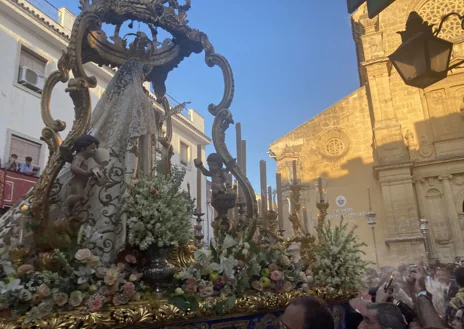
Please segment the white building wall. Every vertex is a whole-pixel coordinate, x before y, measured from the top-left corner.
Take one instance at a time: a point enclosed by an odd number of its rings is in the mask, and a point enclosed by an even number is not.
[[[24,46],[47,61],[44,74],[48,75],[56,70],[58,61],[62,53],[66,48],[68,40],[38,19],[24,8],[9,0],[0,0],[0,50],[1,54],[0,67],[0,156],[3,163],[10,155],[10,138],[11,134],[42,144],[40,162],[41,169],[45,166],[48,155],[48,150],[46,144],[40,141],[41,132],[44,126],[41,115],[40,106],[41,99],[40,95],[17,83],[21,47]],[[197,171],[193,164],[197,154],[197,145],[202,145],[202,158],[205,163],[205,145],[209,144],[210,140],[204,133],[204,118],[194,110],[189,110],[189,119],[179,114],[173,118],[173,145],[175,153],[172,164],[180,164],[179,154],[180,140],[189,145],[190,153],[188,163],[185,167],[187,172],[184,189],[189,183],[192,197],[196,197],[197,185]],[[65,92],[66,84],[58,84],[53,91],[51,105],[52,113],[55,119],[59,119],[66,122],[68,128],[61,134],[64,139],[72,124],[74,116],[73,105],[69,95]],[[86,64],[87,75],[94,75],[98,81],[98,87],[91,90],[92,106],[96,104],[112,76],[112,72],[106,68],[101,68],[93,64]],[[69,35],[69,19],[74,19],[69,11],[62,10],[61,21],[65,28],[52,20],[35,8],[35,12],[64,33]],[[203,213],[206,208],[206,178],[202,177],[202,205]],[[32,8],[31,4],[26,5]]]

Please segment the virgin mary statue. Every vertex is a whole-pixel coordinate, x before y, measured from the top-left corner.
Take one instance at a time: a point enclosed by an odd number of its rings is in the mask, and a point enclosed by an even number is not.
[[[89,241],[88,247],[101,257],[102,261],[109,262],[115,258],[120,250],[124,248],[126,236],[126,227],[124,211],[122,206],[126,188],[138,171],[147,172],[151,170],[152,158],[152,146],[156,140],[157,126],[158,122],[153,105],[148,94],[143,87],[146,75],[152,70],[143,60],[133,59],[125,62],[116,73],[108,85],[92,114],[91,127],[89,134],[94,136],[99,142],[99,148],[107,150],[109,154],[109,160],[104,170],[106,179],[100,182],[96,179],[90,179],[85,188],[84,197],[74,205],[71,211],[73,215],[79,217],[85,223],[86,231],[97,237]],[[51,195],[50,217],[57,218],[66,217],[65,201],[71,192],[70,184],[73,177],[70,168],[65,166],[55,182]],[[30,194],[21,203],[6,213],[0,220],[0,239],[9,246],[14,245],[19,229],[18,225],[19,207],[30,202]],[[91,158],[89,162],[89,168],[96,165]]]

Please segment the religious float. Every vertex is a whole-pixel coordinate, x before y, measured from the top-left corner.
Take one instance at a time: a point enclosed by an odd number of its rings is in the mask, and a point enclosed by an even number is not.
[[[296,178],[292,185],[292,223],[296,236],[283,239],[283,232],[276,230],[276,213],[270,209],[259,219],[255,191],[225,145],[225,134],[233,119],[229,109],[234,93],[233,75],[227,60],[216,52],[205,34],[187,25],[186,13],[190,7],[190,0],[180,6],[176,0],[80,0],[81,14],[76,18],[69,45],[58,64],[58,70],[47,78],[41,101],[42,118],[45,124],[42,135],[50,150],[48,163],[35,187],[0,219],[0,241],[2,249],[0,264],[0,328],[252,328],[277,327],[281,313],[292,299],[308,295],[320,297],[329,303],[339,328],[345,328],[344,316],[348,300],[355,295],[366,264],[360,259],[361,247],[352,231],[348,232],[344,223],[334,229],[323,223],[328,204],[321,200],[318,236],[312,236],[303,228],[299,219],[299,187]],[[217,215],[213,224],[215,239],[209,246],[202,246],[201,210],[181,186],[185,171],[170,164],[173,153],[171,116],[180,109],[170,107],[165,94],[167,76],[184,58],[204,51],[207,66],[219,66],[224,76],[224,94],[218,105],[210,104],[208,110],[214,117],[212,135],[216,152],[207,157],[208,170],[198,158],[194,165],[212,180],[212,203]],[[52,91],[58,83],[67,83],[67,90],[74,104],[75,119],[67,136],[63,140],[59,133],[65,130],[67,124],[52,117],[50,105]],[[118,69],[92,113],[89,90],[97,85],[95,77],[87,76],[83,65],[90,62]],[[151,36],[141,31],[119,36],[124,22],[144,22],[149,28]],[[145,81],[151,82],[158,102],[164,107],[164,113],[155,113],[148,92],[142,87]],[[301,244],[301,259],[297,262],[287,255],[288,246],[295,243]],[[153,169],[153,146],[160,146],[162,158]],[[173,35],[161,43],[157,41],[158,27]],[[114,33],[109,40],[102,28],[103,23],[114,25]],[[230,184],[229,173],[239,182],[238,190]],[[228,213],[236,208],[238,216],[232,220]],[[192,216],[195,220],[192,242]]]

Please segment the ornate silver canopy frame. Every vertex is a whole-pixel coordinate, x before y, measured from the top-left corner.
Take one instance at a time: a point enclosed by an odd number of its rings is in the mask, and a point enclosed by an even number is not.
[[[80,0],[82,11],[76,19],[67,50],[63,54],[58,64],[58,69],[49,76],[44,87],[41,104],[41,113],[46,126],[42,132],[42,139],[47,143],[50,153],[49,160],[33,192],[33,202],[30,210],[37,225],[36,234],[52,234],[56,231],[73,225],[73,220],[69,219],[59,225],[49,220],[49,199],[52,188],[58,174],[66,162],[71,161],[74,143],[77,138],[87,132],[89,128],[92,108],[89,89],[97,86],[96,77],[86,75],[83,64],[90,62],[116,68],[129,59],[137,58],[145,60],[150,68],[146,79],[152,83],[158,101],[168,112],[169,104],[165,96],[166,91],[165,82],[169,73],[187,56],[205,51],[205,62],[209,67],[220,66],[224,79],[224,93],[218,105],[210,104],[208,110],[215,117],[212,132],[214,146],[226,167],[238,181],[243,191],[247,206],[246,217],[247,234],[246,239],[251,240],[256,230],[257,214],[257,205],[254,191],[250,183],[231,155],[225,143],[225,134],[230,124],[234,124],[230,107],[234,94],[234,82],[232,70],[227,60],[221,55],[216,53],[206,34],[187,26],[186,13],[190,7],[190,0],[181,6],[176,0],[95,0],[90,3],[88,0]],[[59,134],[67,128],[65,122],[54,118],[51,113],[50,104],[53,88],[59,83],[67,83],[66,91],[70,94],[74,105],[75,119],[68,135],[63,140]],[[137,21],[147,24],[152,32],[151,39],[142,32],[136,32],[134,41],[128,45],[125,39],[119,36],[121,25],[127,21]],[[168,117],[166,135],[160,140],[163,147],[163,160],[166,170],[170,166],[172,127]],[[173,38],[164,40],[161,44],[156,40],[158,27],[172,34]],[[102,23],[113,24],[115,28],[111,43],[102,28]],[[71,70],[74,78],[69,78]]]

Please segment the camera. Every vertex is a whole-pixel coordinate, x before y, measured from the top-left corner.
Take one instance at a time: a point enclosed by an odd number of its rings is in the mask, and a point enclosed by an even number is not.
[[[408,325],[415,320],[416,316],[416,315],[413,309],[402,301],[400,300],[395,303],[395,305],[398,307],[405,319],[408,324]]]

